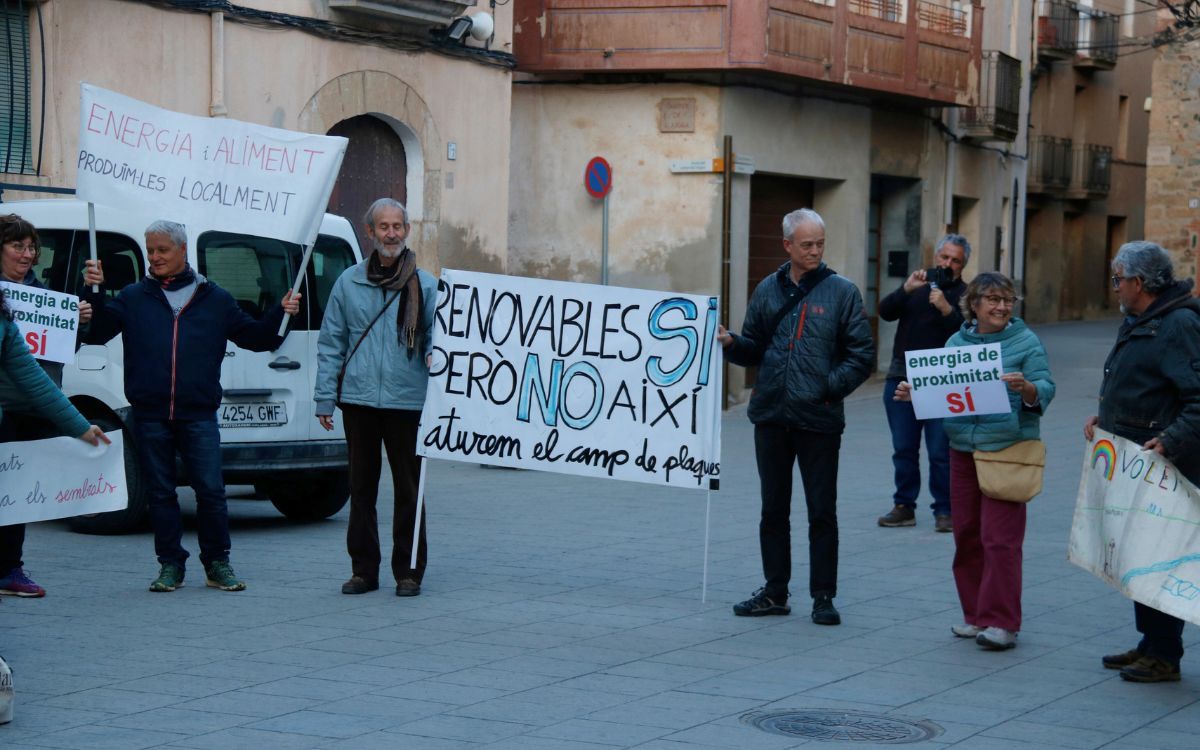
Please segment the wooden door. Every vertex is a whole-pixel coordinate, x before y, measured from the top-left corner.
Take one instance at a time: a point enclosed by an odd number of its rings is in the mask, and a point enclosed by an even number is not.
[[[390,197],[402,203],[407,204],[406,180],[407,166],[404,148],[398,135],[387,123],[372,115],[359,115],[339,122],[328,131],[328,135],[344,136],[349,140],[345,156],[328,204],[328,212],[346,217],[353,225],[364,256],[371,252],[371,245],[366,235],[362,219],[367,208],[378,198]]]

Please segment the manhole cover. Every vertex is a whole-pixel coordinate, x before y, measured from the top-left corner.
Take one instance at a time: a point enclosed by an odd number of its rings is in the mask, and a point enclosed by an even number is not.
[[[941,734],[943,728],[929,721],[916,721],[890,716],[837,709],[755,711],[742,716],[741,721],[773,734],[829,741],[905,744],[925,741]]]

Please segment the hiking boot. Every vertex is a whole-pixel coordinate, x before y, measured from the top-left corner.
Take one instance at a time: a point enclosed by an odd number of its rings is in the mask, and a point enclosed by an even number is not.
[[[395,595],[399,597],[407,597],[418,596],[420,593],[420,584],[413,579],[404,579],[396,583]]]
[[[984,629],[980,627],[966,623],[951,626],[951,630],[954,636],[961,638],[976,638]]]
[[[1004,650],[1014,648],[1016,645],[1017,633],[996,627],[989,627],[979,632],[976,638],[976,643],[982,647],[989,650]]]
[[[1120,669],[1132,665],[1143,657],[1143,654],[1135,648],[1122,653],[1106,655],[1102,656],[1102,665],[1108,669]]]
[[[840,625],[841,621],[840,614],[834,606],[832,601],[832,597],[826,596],[819,596],[814,598],[811,618],[814,623],[820,625]]]
[[[951,516],[947,515],[935,515],[935,532],[948,533],[953,531],[953,528]]]
[[[29,578],[25,573],[22,567],[15,567],[0,579],[0,596],[14,596],[32,598],[44,597],[46,592],[44,588]]]
[[[225,591],[244,591],[247,585],[237,578],[228,560],[217,560],[205,566],[206,580],[206,586],[216,588]]]
[[[734,615],[743,616],[788,615],[791,608],[786,603],[786,598],[783,602],[777,603],[771,598],[765,595],[765,589],[761,588],[753,593],[750,598],[733,606]]]
[[[354,575],[341,586],[341,593],[349,595],[355,595],[362,594],[377,590],[379,586],[377,581],[371,582],[360,576]]]
[[[1121,678],[1128,681],[1146,683],[1169,681],[1177,681],[1181,679],[1180,669],[1178,665],[1173,665],[1161,659],[1149,656],[1143,656],[1135,662],[1121,669],[1120,674]]]
[[[160,569],[158,576],[149,586],[149,591],[154,592],[172,592],[184,585],[184,569],[181,567],[172,563],[162,563]]]
[[[907,506],[896,504],[890,512],[878,518],[878,525],[882,527],[907,527],[916,525],[915,514],[915,510]]]

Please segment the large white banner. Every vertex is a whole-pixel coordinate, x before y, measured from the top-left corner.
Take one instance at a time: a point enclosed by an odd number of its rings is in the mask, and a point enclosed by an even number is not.
[[[81,83],[81,111],[77,175],[77,196],[87,202],[155,211],[166,219],[304,244],[315,238],[345,152],[347,138],[306,134],[229,119],[197,117],[163,109],[98,87]]]
[[[74,362],[79,316],[78,297],[28,285],[0,281],[0,287],[23,339],[36,359],[62,363]]]
[[[418,453],[431,457],[693,488],[716,489],[720,474],[721,357],[715,337],[719,314],[718,298],[449,270],[443,270],[434,327],[431,375],[419,431]]]
[[[59,437],[41,440],[0,444],[0,526],[41,521],[123,509],[127,506],[128,499],[121,430],[108,433],[112,445],[92,446],[74,437]]]
[[[1000,379],[1003,374],[1001,344],[986,344],[911,351],[905,354],[908,380],[912,387],[911,395],[915,414],[918,419],[933,419],[967,415],[978,415],[1010,412],[1012,407],[1007,394],[1007,387]]]
[[[1069,545],[1069,560],[1114,586],[1129,598],[1190,622],[1200,624],[1200,491],[1158,453],[1144,450],[1137,444],[1098,429],[1086,450]]]

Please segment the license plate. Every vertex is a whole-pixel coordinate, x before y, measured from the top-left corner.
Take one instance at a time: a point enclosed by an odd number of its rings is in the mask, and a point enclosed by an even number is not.
[[[277,426],[287,424],[286,408],[284,402],[241,402],[237,403],[221,403],[218,415],[219,427],[252,427]]]

